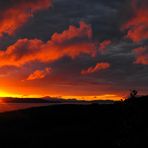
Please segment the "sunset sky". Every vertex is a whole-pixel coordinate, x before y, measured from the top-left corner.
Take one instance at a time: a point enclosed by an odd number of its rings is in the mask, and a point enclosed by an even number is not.
[[[57,96],[56,97],[86,99],[90,100],[95,99],[119,99],[128,94],[130,89],[135,89],[139,90],[141,94],[147,94],[148,90],[148,0],[7,0],[3,1],[0,1],[0,96],[24,97]]]

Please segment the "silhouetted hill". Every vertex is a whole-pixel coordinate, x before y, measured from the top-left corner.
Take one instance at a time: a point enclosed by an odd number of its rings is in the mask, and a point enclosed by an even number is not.
[[[116,148],[121,147],[135,147],[144,148],[148,145],[147,141],[148,133],[148,117],[147,113],[148,109],[148,97],[147,96],[143,97],[139,97],[132,101],[118,102],[120,103],[101,105],[96,104],[86,105],[75,104],[71,105],[59,105],[44,107],[35,108],[24,110],[0,114],[0,136],[1,144],[5,145],[5,147],[15,147],[17,146],[22,148],[35,147],[61,147],[63,146],[71,148],[72,147],[83,147],[87,146],[92,147],[112,147]]]

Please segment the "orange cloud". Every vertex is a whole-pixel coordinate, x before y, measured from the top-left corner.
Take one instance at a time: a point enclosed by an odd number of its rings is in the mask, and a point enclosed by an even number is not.
[[[51,7],[52,0],[32,0],[28,1],[24,0],[17,1],[19,0],[12,0],[14,1],[9,1],[9,3],[11,6],[4,8],[3,7],[3,12],[0,13],[0,36],[4,34],[2,33],[6,33],[10,35],[14,35],[12,34],[25,23],[26,23],[31,16],[38,11],[49,8],[50,5]]]
[[[110,64],[105,62],[101,62],[103,63],[98,63],[93,67],[94,66],[87,68],[89,69],[83,70],[82,69],[81,74],[84,75],[85,75],[97,72],[101,70],[104,70],[109,68],[110,66]]]
[[[140,2],[136,0],[132,0],[132,4],[131,2],[133,13],[134,13],[133,17],[122,26],[123,31],[124,30],[128,30],[127,36],[126,37],[130,39],[134,42],[139,42],[143,40],[148,39],[148,1],[146,0],[141,0]]]
[[[32,61],[36,59],[37,55],[41,50],[42,49],[40,49],[43,44],[43,42],[39,40],[35,39],[33,40],[23,39],[19,39],[16,43],[10,46],[4,51],[1,50],[0,53],[0,66],[4,66],[8,65],[19,66],[24,64],[30,61]]]
[[[31,80],[42,79],[46,77],[46,76],[52,72],[52,69],[50,68],[46,68],[43,70],[37,70],[33,72],[33,73],[28,76],[27,80]]]
[[[81,21],[80,23],[80,27],[78,28],[72,25],[70,25],[68,30],[66,30],[62,33],[61,34],[57,33],[53,34],[52,38],[51,39],[53,43],[58,44],[62,44],[66,42],[66,44],[69,40],[70,42],[73,41],[73,42],[77,40],[77,39],[81,40],[79,39],[85,40],[89,40],[89,39],[91,40],[93,36],[91,25],[84,23],[86,22]]]
[[[134,51],[136,55],[136,61],[133,63],[138,64],[148,65],[148,47],[140,47],[135,49],[134,50]]]
[[[28,40],[30,39],[19,39],[17,42],[10,46],[5,50],[1,50],[0,53],[0,66],[9,66],[7,65],[16,66],[20,66],[33,61],[47,62],[51,62],[59,59],[65,56],[67,56],[73,58],[77,57],[81,54],[87,54],[93,57],[99,52],[98,47],[99,49],[99,42],[95,41],[93,41],[92,36],[92,29],[90,25],[85,23],[86,22],[80,22],[80,27],[71,26],[61,34],[57,33],[53,34],[53,35],[50,40],[46,42],[46,43],[40,40],[36,39]]]

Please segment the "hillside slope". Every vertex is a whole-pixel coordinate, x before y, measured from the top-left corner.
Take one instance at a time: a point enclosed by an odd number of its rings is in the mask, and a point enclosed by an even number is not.
[[[26,110],[18,111],[7,113],[0,114],[0,133],[1,145],[4,145],[8,147],[47,147],[53,145],[56,147],[64,145],[70,147],[74,146],[75,147],[89,145],[93,147],[99,146],[103,147],[107,147],[111,146],[116,147],[143,147],[147,144],[148,130],[148,97],[141,97],[136,100],[131,102],[127,101],[123,103],[103,105],[91,104],[93,105],[59,105],[46,107],[34,108]]]

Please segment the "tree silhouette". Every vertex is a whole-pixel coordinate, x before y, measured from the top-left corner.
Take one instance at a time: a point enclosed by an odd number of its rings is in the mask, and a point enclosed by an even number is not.
[[[136,90],[131,90],[130,94],[130,98],[135,98],[138,93],[138,91]]]

